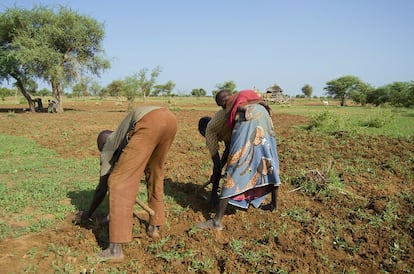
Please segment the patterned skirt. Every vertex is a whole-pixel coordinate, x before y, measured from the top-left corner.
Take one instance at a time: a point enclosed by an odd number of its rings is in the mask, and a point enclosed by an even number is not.
[[[221,199],[230,198],[229,204],[244,208],[248,208],[250,202],[254,207],[259,207],[266,195],[272,190],[272,186],[276,186],[280,185],[279,170],[279,162],[277,152],[277,143],[272,121],[266,109],[261,104],[252,104],[246,106],[246,111],[240,113],[233,130],[223,187],[222,188]]]

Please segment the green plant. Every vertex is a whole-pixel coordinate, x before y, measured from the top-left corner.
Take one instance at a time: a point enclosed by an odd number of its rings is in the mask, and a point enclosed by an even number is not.
[[[360,125],[364,127],[368,127],[381,128],[387,125],[392,123],[394,120],[394,115],[391,111],[381,110],[376,112],[375,112],[370,115],[366,118],[360,121]]]
[[[329,176],[322,171],[316,170],[301,171],[301,175],[295,178],[291,178],[291,182],[297,189],[302,191],[311,195],[326,197],[328,196],[327,194],[329,191]]]
[[[205,259],[203,260],[192,260],[191,263],[188,267],[188,271],[195,272],[206,272],[214,267],[213,266],[211,259],[209,257],[205,257]]]
[[[19,100],[19,104],[27,104],[27,99],[24,97],[20,97]]]
[[[398,213],[397,215],[398,209],[398,204],[392,201],[389,201],[383,214],[383,219],[388,229],[391,229],[398,218]]]
[[[250,264],[255,267],[257,267],[259,263],[263,260],[264,257],[262,253],[263,252],[251,250],[246,250],[246,251],[240,254],[239,254],[241,258]]]
[[[338,121],[338,117],[333,113],[329,111],[326,110],[322,112],[312,116],[311,119],[310,123],[308,127],[310,129],[331,129],[335,127],[337,125]]]
[[[12,110],[9,110],[7,116],[10,117],[16,117],[16,113]]]
[[[397,195],[402,199],[408,203],[412,205],[414,205],[414,194],[406,191],[402,192]]]
[[[131,269],[135,272],[137,272],[141,267],[139,263],[139,260],[135,259],[133,259],[129,261],[126,265],[127,268]]]
[[[284,212],[280,215],[283,217],[289,217],[293,220],[298,222],[305,223],[309,222],[311,219],[311,217],[309,213],[306,209],[302,208],[287,208],[289,209],[285,209]]]
[[[229,243],[230,246],[234,253],[238,254],[242,254],[244,245],[246,244],[246,242],[241,240],[232,239]]]
[[[38,266],[30,264],[25,266],[24,267],[23,269],[24,273],[38,273]]]
[[[28,250],[27,255],[31,257],[32,258],[34,258],[38,250],[38,248],[36,247],[32,247],[34,248],[31,248]]]
[[[163,238],[162,238],[158,241],[154,243],[149,245],[147,249],[147,251],[154,254],[164,245],[170,240],[170,236],[168,236]]]
[[[285,270],[284,269],[279,267],[275,268],[274,269],[272,265],[272,268],[268,269],[269,273],[282,274],[287,274],[290,272]]]
[[[190,236],[194,235],[200,231],[200,229],[195,226],[192,226],[187,232],[189,236]]]
[[[171,262],[177,260],[181,260],[187,257],[191,257],[195,255],[195,253],[193,250],[189,249],[180,251],[172,249],[171,250],[157,253],[156,256],[156,257],[164,259],[167,262]],[[184,250],[184,246],[183,246],[179,248]]]

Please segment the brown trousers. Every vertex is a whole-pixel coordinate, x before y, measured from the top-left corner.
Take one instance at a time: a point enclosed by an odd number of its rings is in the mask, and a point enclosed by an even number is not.
[[[169,149],[174,139],[177,129],[177,120],[173,113],[167,109],[161,108],[150,112],[137,122],[128,142],[109,177],[108,185],[109,187],[109,239],[111,243],[126,243],[132,241],[132,232],[133,210],[141,179],[145,171],[147,178],[148,202],[149,207],[154,210],[155,216],[150,216],[149,223],[153,226],[165,225],[165,211],[163,202],[164,190],[164,166]]]

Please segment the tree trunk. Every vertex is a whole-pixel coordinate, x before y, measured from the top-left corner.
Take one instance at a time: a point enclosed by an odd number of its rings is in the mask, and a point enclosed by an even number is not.
[[[344,106],[345,104],[345,97],[342,97],[341,99],[340,106]]]
[[[51,80],[52,91],[52,95],[53,97],[56,101],[58,105],[57,111],[58,113],[62,113],[64,112],[63,107],[63,92],[62,88],[61,83],[55,80]]]
[[[16,81],[18,88],[26,99],[28,103],[30,111],[33,112],[35,112],[35,107],[34,102],[24,86],[23,82],[18,78],[14,77],[16,80]]]

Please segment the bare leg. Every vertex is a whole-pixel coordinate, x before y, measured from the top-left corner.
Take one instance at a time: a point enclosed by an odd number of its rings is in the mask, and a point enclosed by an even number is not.
[[[263,210],[276,211],[277,209],[278,191],[279,186],[274,186],[272,191],[271,194],[271,202],[268,204],[261,207]]]
[[[222,220],[228,204],[228,201],[231,199],[229,198],[224,198],[226,199],[221,199],[219,203],[219,208],[217,213],[213,219],[214,224],[218,227],[222,227]]]
[[[277,204],[278,196],[278,192],[279,186],[275,186],[272,192],[272,198],[271,203],[274,207],[274,210],[277,210]]]
[[[219,202],[220,201],[218,193],[218,186],[219,188],[218,181],[217,183],[213,183],[213,184],[210,197],[210,203],[212,207],[215,207]]]
[[[122,250],[122,244],[120,243],[110,243],[107,249],[103,250],[99,255],[98,253],[98,258],[104,261],[119,262],[123,260],[124,258],[124,256]]]

